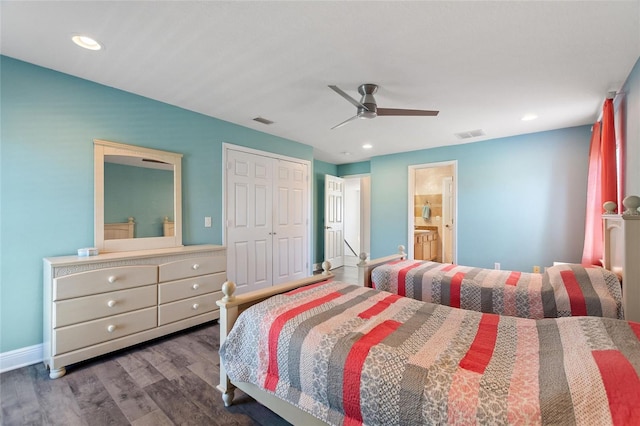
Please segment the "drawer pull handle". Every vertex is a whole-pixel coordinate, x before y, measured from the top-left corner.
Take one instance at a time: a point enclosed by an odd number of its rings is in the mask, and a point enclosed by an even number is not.
[[[199,268],[199,264],[193,264],[192,268],[193,270],[197,270]]]
[[[198,303],[194,303],[192,306],[193,311],[194,310],[197,310],[199,308],[199,304]]]
[[[192,289],[195,290],[199,289],[199,287],[200,287],[198,283],[194,283],[192,286]]]
[[[116,330],[116,326],[114,325],[110,325],[107,327],[107,331],[110,333],[112,333]]]
[[[108,282],[111,283],[115,283],[117,281],[117,277],[115,276],[109,276],[108,278]]]
[[[116,305],[116,301],[114,300],[109,300],[107,303],[108,307],[114,307]]]

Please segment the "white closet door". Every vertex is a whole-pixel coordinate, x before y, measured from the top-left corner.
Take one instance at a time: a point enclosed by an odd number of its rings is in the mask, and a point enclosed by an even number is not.
[[[272,187],[272,175],[273,159],[239,151],[227,150],[227,169],[226,198],[228,278],[234,281],[237,287],[236,294],[272,286],[272,236],[273,229],[272,204],[273,200]]]
[[[273,283],[277,284],[306,277],[308,269],[307,261],[308,257],[307,250],[308,245],[306,240],[308,221],[307,197],[308,177],[307,165],[284,160],[274,159],[274,189],[273,194],[274,198],[273,245]]]

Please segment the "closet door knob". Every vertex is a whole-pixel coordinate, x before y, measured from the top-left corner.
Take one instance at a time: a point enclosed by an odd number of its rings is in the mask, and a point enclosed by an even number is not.
[[[197,270],[199,268],[199,264],[193,264],[192,268],[193,270]]]
[[[199,304],[198,303],[194,303],[192,306],[193,311],[194,310],[197,310],[199,308]]]
[[[111,283],[115,283],[117,281],[117,277],[115,276],[109,276],[108,278],[108,282]]]
[[[116,301],[114,300],[109,300],[107,303],[108,307],[114,307],[116,305]]]
[[[116,330],[116,326],[114,325],[110,325],[107,327],[107,331],[110,333],[112,333]]]
[[[192,286],[192,289],[195,290],[199,289],[199,287],[200,287],[198,283],[194,283]]]

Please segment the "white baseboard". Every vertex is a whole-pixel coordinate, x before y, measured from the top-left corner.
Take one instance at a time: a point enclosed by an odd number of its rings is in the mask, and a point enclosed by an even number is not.
[[[36,364],[43,361],[43,344],[40,344],[22,348],[7,352],[0,353],[0,373],[20,368],[26,366]]]

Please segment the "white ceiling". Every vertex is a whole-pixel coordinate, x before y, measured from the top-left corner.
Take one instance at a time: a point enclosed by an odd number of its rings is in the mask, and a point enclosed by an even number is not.
[[[640,0],[626,1],[480,1],[404,2],[306,1],[288,2],[254,1],[101,1],[0,1],[2,54],[312,146],[315,158],[338,164],[364,160],[374,156],[594,123],[608,91],[619,89],[640,55]],[[438,117],[378,117],[372,120],[356,120],[333,131],[329,128],[354,115],[357,109],[326,86],[335,84],[358,100],[357,85],[370,82],[380,85],[376,98],[379,108],[440,109]],[[101,52],[86,51],[71,43],[70,36],[79,33],[95,37],[106,47]],[[483,129],[486,136],[461,141],[454,133]],[[251,120],[259,116],[276,122],[268,126]],[[520,121],[527,112],[540,116],[535,121]],[[368,152],[360,147],[367,142],[374,146]]]

